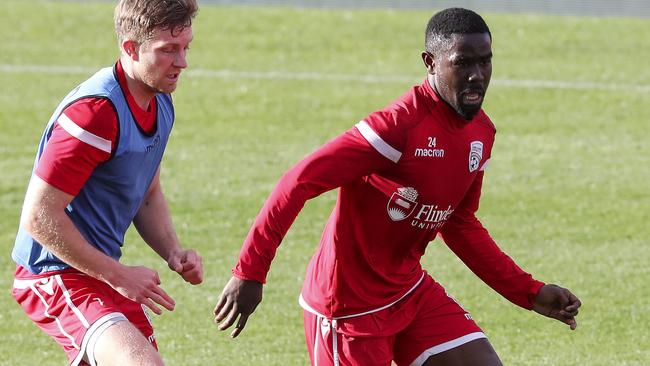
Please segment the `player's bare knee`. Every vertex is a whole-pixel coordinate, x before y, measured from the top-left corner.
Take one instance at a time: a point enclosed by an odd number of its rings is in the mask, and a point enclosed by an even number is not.
[[[96,363],[100,366],[125,365],[132,366],[162,366],[164,363],[159,353],[140,332],[140,331],[127,321],[123,321],[115,324],[106,329],[99,337],[95,345],[94,350],[88,350],[93,353]]]
[[[487,339],[477,339],[443,352],[430,356],[421,366],[503,366],[498,356]]]

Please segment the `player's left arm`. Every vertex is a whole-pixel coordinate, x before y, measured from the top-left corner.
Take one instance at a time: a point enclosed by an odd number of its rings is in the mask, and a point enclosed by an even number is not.
[[[480,171],[464,198],[440,232],[447,246],[478,276],[493,289],[512,302],[522,307],[559,320],[569,325],[574,330],[576,326],[575,317],[581,304],[579,299],[568,290],[556,285],[546,284],[535,279],[528,273],[523,270],[507,255],[500,249],[474,214],[478,210],[483,177],[484,172]]]
[[[178,273],[186,281],[192,284],[200,284],[203,279],[202,259],[195,250],[182,248],[173,225],[169,209],[160,184],[160,166],[153,180],[133,221],[138,232],[145,242],[159,255],[166,261],[170,269]]]

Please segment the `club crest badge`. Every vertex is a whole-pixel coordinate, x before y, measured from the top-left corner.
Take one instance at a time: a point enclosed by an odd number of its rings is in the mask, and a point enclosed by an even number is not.
[[[470,143],[469,164],[469,171],[472,172],[476,171],[479,167],[482,158],[483,150],[483,143],[480,141],[473,141]]]
[[[388,216],[394,221],[400,221],[405,219],[411,215],[417,205],[416,199],[417,200],[418,193],[413,187],[400,187],[392,195],[387,205]]]

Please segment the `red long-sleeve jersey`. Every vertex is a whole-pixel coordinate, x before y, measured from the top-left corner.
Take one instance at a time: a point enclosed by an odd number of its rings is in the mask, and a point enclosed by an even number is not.
[[[531,298],[543,284],[521,269],[504,253],[500,250],[475,216],[478,208],[484,171],[490,157],[496,129],[482,110],[468,123],[437,96],[426,80],[422,85],[414,87],[387,107],[371,114],[351,129],[326,144],[293,167],[282,177],[258,215],[245,241],[233,274],[240,278],[264,282],[277,247],[307,200],[331,189],[340,187],[337,201],[323,232],[319,247],[308,266],[302,292],[303,306],[328,317],[336,318],[369,312],[397,301],[416,286],[424,273],[419,261],[428,243],[440,233],[447,244],[475,274],[510,301],[525,308],[531,309]]]

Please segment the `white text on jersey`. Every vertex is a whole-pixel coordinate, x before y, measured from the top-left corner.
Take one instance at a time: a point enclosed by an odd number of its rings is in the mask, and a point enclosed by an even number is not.
[[[437,138],[429,136],[428,139],[427,148],[416,148],[414,155],[417,157],[432,157],[437,158],[444,157],[444,153],[445,153],[444,149],[436,149],[437,142]]]

